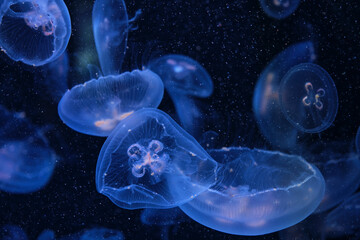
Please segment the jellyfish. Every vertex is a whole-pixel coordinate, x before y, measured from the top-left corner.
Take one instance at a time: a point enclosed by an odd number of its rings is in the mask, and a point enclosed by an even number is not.
[[[40,66],[53,61],[63,54],[68,44],[71,33],[71,24],[68,10],[63,0],[3,0],[0,4],[0,47],[9,57],[15,61],[20,61],[26,64],[36,66]]]
[[[256,84],[253,99],[253,109],[256,120],[263,135],[274,147],[286,150],[293,149],[297,144],[298,137],[302,134],[287,120],[282,112],[280,103],[279,90],[281,80],[290,69],[296,65],[303,63],[311,62],[315,60],[314,48],[312,42],[307,41],[295,44],[289,47],[275,57],[261,74]]]
[[[170,208],[178,206],[192,199],[215,183],[216,179],[217,164],[196,141],[165,113],[157,109],[145,108],[135,112],[121,122],[113,131],[105,142],[99,155],[96,170],[96,180],[97,190],[108,197],[117,206],[127,209],[150,208]],[[171,188],[177,188],[177,192],[172,192]]]
[[[57,239],[55,237],[55,235],[54,231],[47,229],[42,232],[41,233],[38,237],[37,240],[53,240]]]
[[[324,230],[324,235],[333,238],[343,238],[346,234],[346,239],[360,239],[360,193],[357,193],[344,201],[341,205],[337,207],[329,213],[325,219]]]
[[[117,230],[110,229],[99,227],[98,228],[94,228],[89,230],[86,230],[81,236],[79,240],[122,240],[125,238],[124,237],[121,231]]]
[[[44,187],[49,180],[53,172],[56,160],[56,156],[52,149],[50,149],[43,136],[35,130],[33,126],[25,119],[23,115],[12,113],[0,105],[0,119],[3,124],[0,128],[0,190],[12,193],[28,193],[36,191]]]
[[[329,127],[334,121],[338,107],[338,97],[335,85],[329,74],[322,68],[316,64],[308,63],[302,63],[291,68],[281,80],[279,94],[281,110],[286,118],[294,127],[303,132],[312,133],[318,133],[323,131]]]
[[[300,2],[300,0],[260,0],[261,7],[268,16],[277,19],[283,19],[289,16],[293,13],[294,13],[298,6]]]
[[[180,223],[184,222],[188,219],[189,219],[180,209],[176,207],[177,208],[163,209],[159,209],[147,208],[142,211],[141,216],[141,222],[146,225],[153,227],[160,227],[162,231],[158,232],[161,235],[157,238],[165,239],[169,239],[170,231],[171,226],[175,226],[174,227],[171,232],[175,232],[178,230],[179,226]]]
[[[38,83],[45,85],[47,91],[55,102],[59,101],[68,88],[68,83],[67,85],[68,78],[68,74],[70,66],[69,65],[69,58],[66,50],[58,59],[43,66],[42,79]]]
[[[134,21],[141,12],[141,10],[137,10],[136,16],[132,19],[128,20],[128,16],[125,4],[123,0],[96,0],[94,4],[92,16],[94,37],[102,71],[105,76],[110,75],[115,75],[120,73],[127,45],[128,31],[130,27],[128,23]]]
[[[58,112],[60,117],[65,124],[74,130],[85,134],[97,136],[108,136],[118,123],[141,108],[149,107],[156,108],[162,100],[164,88],[161,79],[156,74],[149,70],[139,71],[141,70],[135,70],[131,72],[126,72],[119,75],[113,75],[101,77],[97,79],[93,79],[83,84],[78,85],[67,91],[60,101],[58,107]]]
[[[329,210],[353,194],[357,190],[360,185],[360,160],[358,154],[350,151],[351,148],[349,142],[344,142],[337,141],[333,142],[329,142],[314,144],[301,154],[306,157],[308,161],[318,167],[324,178],[326,187],[324,197],[321,202],[315,213],[320,213]]]
[[[170,96],[175,106],[177,115],[181,124],[187,132],[194,136],[197,136],[202,124],[202,113],[196,103],[196,98],[205,98],[210,96],[213,91],[213,84],[211,78],[205,69],[196,61],[188,57],[180,55],[166,55],[150,62],[148,68],[150,69],[159,75],[163,81],[166,89]]]
[[[323,177],[316,167],[308,163],[301,157],[294,155],[288,155],[283,153],[237,147],[209,150],[209,155],[222,164],[218,173],[218,182],[192,200],[179,207],[192,219],[210,228],[223,232],[238,235],[261,235],[281,230],[302,221],[316,209],[324,195],[325,185]],[[174,186],[173,191],[178,191]]]
[[[3,240],[26,240],[28,239],[26,234],[21,227],[14,225],[5,225],[1,227],[0,232],[0,239]]]

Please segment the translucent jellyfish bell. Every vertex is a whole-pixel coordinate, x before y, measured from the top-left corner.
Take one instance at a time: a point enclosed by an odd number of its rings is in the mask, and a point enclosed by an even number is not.
[[[338,239],[344,239],[345,235],[347,239],[359,239],[360,237],[360,193],[357,193],[343,202],[342,204],[330,212],[326,218],[325,222],[324,227],[325,236]]]
[[[283,19],[289,16],[293,13],[294,13],[298,6],[300,2],[300,0],[260,0],[260,3],[265,13],[269,16],[276,19]]]
[[[312,42],[307,41],[295,44],[287,48],[275,57],[262,72],[256,84],[253,99],[253,111],[259,127],[265,138],[274,146],[281,149],[292,149],[297,143],[299,132],[285,117],[281,109],[279,93],[280,84],[282,79],[291,68],[301,63],[311,62],[315,60],[314,48]]]
[[[39,66],[53,61],[61,55],[65,50],[69,41],[71,33],[71,24],[68,10],[63,0],[3,0],[0,4],[0,45],[3,50],[9,57],[15,61],[21,61],[26,64],[30,65]]]
[[[56,156],[53,151],[49,148],[43,137],[26,121],[23,116],[12,113],[0,105],[0,119],[3,124],[0,128],[0,190],[1,190],[13,193],[28,193],[36,191],[44,187],[52,175],[56,160]]]
[[[280,103],[282,111],[287,120],[295,127],[301,131],[311,133],[318,133],[328,128],[333,122],[336,116],[338,105],[338,97],[335,85],[329,74],[322,68],[316,64],[308,63],[304,63],[295,66],[286,73],[281,82],[279,93]]]
[[[149,70],[142,71],[138,70],[130,72],[126,72],[119,75],[112,75],[101,77],[98,79],[93,79],[83,84],[77,85],[65,93],[58,106],[58,112],[60,117],[64,123],[76,131],[87,134],[97,136],[108,136],[112,130],[116,127],[119,122],[141,108],[150,107],[156,108],[162,100],[164,88],[161,79],[154,73]]]
[[[203,98],[208,97],[213,93],[213,84],[211,78],[205,69],[196,61],[188,57],[181,55],[166,55],[151,62],[148,67],[160,76],[164,83],[165,87],[173,101],[181,124],[184,128],[187,131],[194,136],[198,135],[197,133],[201,127],[202,118],[202,114],[193,97]]]
[[[142,109],[132,114],[121,122],[106,140],[102,148],[97,162],[96,177],[97,190],[108,197],[118,206],[126,209],[149,208],[170,208],[185,203],[210,187],[216,180],[217,164],[196,141],[196,140],[181,128],[165,113],[156,109]],[[176,192],[171,192],[173,188],[177,188]]]
[[[319,204],[324,194],[325,186],[324,180],[317,168],[308,163],[302,158],[298,156],[255,149],[251,150],[246,148],[226,148],[217,150],[210,150],[209,154],[216,160],[222,161],[233,160],[224,164],[219,172],[219,181],[207,191],[202,193],[191,201],[179,206],[187,215],[196,221],[208,227],[222,232],[239,235],[260,235],[277,231],[293,225],[301,221],[313,212]]]

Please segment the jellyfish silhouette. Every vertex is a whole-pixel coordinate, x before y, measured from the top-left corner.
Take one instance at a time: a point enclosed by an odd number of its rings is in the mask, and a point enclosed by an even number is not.
[[[341,205],[332,210],[325,219],[324,230],[324,234],[326,237],[337,238],[344,238],[346,234],[346,239],[359,239],[360,237],[360,193],[357,193],[344,201]]]
[[[148,68],[150,69],[159,75],[163,81],[166,89],[174,103],[179,120],[184,129],[194,136],[198,136],[199,129],[201,129],[203,120],[202,119],[203,115],[196,103],[195,98],[205,98],[210,96],[213,91],[213,83],[207,71],[196,61],[188,57],[181,55],[166,55],[150,62]]]
[[[281,82],[280,87],[279,94],[281,110],[286,118],[291,124],[302,132],[315,133],[323,131],[329,127],[333,122],[337,113],[338,105],[338,97],[335,85],[329,74],[322,68],[316,64],[308,63],[304,63],[295,66],[286,73]]]
[[[97,79],[93,79],[83,84],[78,85],[67,91],[60,101],[58,107],[58,112],[60,117],[66,125],[78,132],[96,136],[108,136],[117,125],[121,121],[138,110],[145,107],[151,107],[156,108],[162,100],[164,88],[161,79],[154,73],[149,70],[142,71],[138,70],[130,72],[126,72],[119,75],[113,75],[101,77]]]
[[[278,231],[293,225],[301,221],[313,212],[319,204],[324,194],[325,186],[324,179],[317,168],[306,162],[303,158],[293,155],[288,155],[278,152],[274,152],[255,149],[239,148],[232,147],[215,150],[209,150],[209,154],[216,160],[222,162],[218,175],[219,181],[208,190],[202,193],[189,202],[179,206],[187,215],[196,221],[208,227],[222,232],[239,235],[260,235]],[[175,186],[172,191],[178,191]]]
[[[104,143],[98,159],[96,171],[96,180],[97,190],[106,196],[118,206],[126,209],[149,208],[171,208],[183,204],[209,188],[216,180],[217,164],[196,141],[193,137],[186,132],[165,113],[156,109],[142,109],[125,118],[113,131]],[[172,192],[171,188],[177,188],[177,192]]]
[[[13,193],[28,193],[36,191],[42,188],[49,180],[52,174],[56,160],[56,156],[53,151],[49,148],[43,136],[35,130],[33,126],[25,119],[23,115],[9,112],[8,110],[1,106],[0,107],[0,119],[3,124],[0,128],[0,190],[1,190]]]
[[[298,6],[300,2],[300,0],[260,0],[261,7],[268,16],[277,19],[283,19],[289,16],[293,13],[294,13]]]
[[[68,10],[63,0],[3,0],[0,4],[0,47],[9,57],[15,61],[21,61],[26,64],[37,66],[43,65],[57,59],[65,50],[69,41],[71,33],[71,24]]]
[[[57,239],[55,237],[55,235],[54,231],[46,229],[47,230],[42,231],[40,235],[38,236],[37,240],[53,240]]]
[[[265,138],[274,146],[281,149],[292,149],[296,146],[298,138],[302,133],[288,121],[282,112],[280,102],[279,90],[281,81],[287,72],[297,64],[311,62],[315,60],[314,48],[312,42],[307,41],[295,44],[289,47],[275,57],[263,71],[260,76],[256,84],[253,99],[253,111],[259,127]]]
[[[321,202],[315,213],[320,213],[329,210],[353,194],[357,190],[360,185],[360,160],[358,154],[352,151],[349,142],[334,141],[336,142],[327,142],[315,144],[307,148],[302,154],[311,163],[318,167],[324,178],[326,187],[324,197]]]
[[[3,240],[26,240],[28,239],[26,234],[21,227],[14,225],[5,225],[1,227],[0,232],[0,239]]]

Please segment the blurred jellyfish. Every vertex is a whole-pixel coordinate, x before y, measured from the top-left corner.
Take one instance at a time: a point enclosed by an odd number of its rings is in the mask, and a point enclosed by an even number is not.
[[[313,212],[319,204],[324,195],[325,185],[323,177],[317,168],[308,163],[302,158],[298,156],[255,149],[239,148],[232,147],[215,150],[209,150],[209,154],[215,159],[223,163],[218,174],[219,181],[207,191],[202,193],[189,202],[179,206],[187,215],[196,221],[208,227],[222,232],[239,235],[260,235],[278,231],[293,225],[301,221]],[[172,191],[178,191],[175,186]]]
[[[36,191],[42,188],[49,180],[53,172],[56,160],[56,156],[53,151],[49,148],[47,143],[42,135],[36,131],[32,125],[25,119],[23,115],[12,113],[0,105],[0,119],[3,124],[0,128],[0,190],[1,190],[13,193],[28,193]]]
[[[213,91],[213,84],[211,78],[205,69],[196,61],[188,57],[180,55],[166,55],[157,59],[156,59],[149,64],[148,68],[158,74],[163,81],[166,89],[174,103],[179,120],[184,129],[192,135],[197,137],[199,129],[201,129],[203,120],[201,111],[196,104],[195,98],[205,98],[210,96]]]
[[[104,228],[92,228],[94,229],[87,230],[82,234],[79,240],[123,240],[124,238],[122,232],[116,230]]]
[[[94,4],[92,15],[94,37],[102,71],[105,76],[118,74],[121,72],[121,68],[126,51],[129,26],[129,22],[133,21],[141,13],[141,9],[137,11],[136,15],[133,19],[129,20],[125,4],[123,0],[96,0]]]
[[[0,232],[0,239],[3,240],[26,240],[28,239],[27,236],[23,230],[23,229],[18,226],[12,225],[5,225],[1,227]]]
[[[329,127],[334,122],[338,107],[338,97],[335,85],[332,79],[326,71],[318,65],[310,63],[304,63],[295,66],[286,73],[281,82],[279,91],[280,105],[283,113],[287,120],[296,128],[303,132],[316,133],[323,131]]]
[[[164,88],[161,80],[158,75],[149,70],[142,71],[138,70],[131,71],[118,75],[113,75],[102,77],[98,79],[93,79],[83,84],[78,85],[67,91],[61,100],[58,106],[58,112],[60,117],[65,124],[76,131],[90,135],[99,136],[108,136],[118,123],[141,108],[150,107],[156,108],[162,100]]]
[[[55,235],[54,231],[50,230],[46,229],[48,230],[45,230],[42,232],[41,233],[38,237],[37,240],[55,240],[56,238],[55,239]]]
[[[196,141],[193,137],[186,132],[165,113],[156,109],[142,109],[125,118],[116,128],[107,139],[102,148],[97,162],[96,177],[97,190],[108,197],[118,206],[126,209],[149,208],[171,208],[187,202],[210,187],[216,180],[217,164]],[[177,188],[177,192],[171,192],[171,188]]]
[[[256,84],[253,99],[253,111],[259,127],[265,138],[275,147],[282,149],[291,149],[295,147],[299,134],[298,129],[293,126],[285,117],[282,113],[279,96],[279,89],[281,80],[292,67],[301,63],[311,62],[315,60],[314,48],[311,41],[298,43],[289,47],[275,57],[261,74]]]
[[[298,6],[300,2],[300,0],[260,0],[260,3],[262,8],[267,15],[273,18],[278,19],[283,19],[289,16],[293,13],[294,13]]]
[[[65,50],[69,41],[71,33],[71,24],[68,10],[63,0],[4,0],[0,2],[0,45],[2,49],[9,57],[15,61],[21,61],[26,64],[37,66],[43,65],[57,59]]]
[[[59,58],[52,62],[48,64],[44,65],[43,77],[43,81],[40,81],[40,84],[45,84],[48,92],[49,92],[52,97],[53,100],[57,102],[59,101],[68,88],[67,79],[68,81],[68,74],[70,66],[69,65],[69,58],[67,52],[65,51]]]
[[[161,239],[169,239],[169,235],[170,227],[174,225],[175,227],[174,231],[176,231],[179,226],[179,224],[187,220],[188,218],[179,208],[161,209],[157,209],[147,208],[142,211],[141,216],[141,222],[146,225],[151,226],[156,226],[161,227],[161,231],[160,233]]]
[[[354,153],[350,151],[351,148],[349,142],[333,142],[331,143],[325,143],[313,144],[301,155],[305,156],[308,161],[317,166],[325,179],[326,188],[324,197],[321,203],[315,212],[318,213],[326,211],[335,206],[345,199],[353,194],[357,190],[360,185],[360,160],[358,154]]]
[[[324,233],[325,236],[333,238],[342,238],[346,237],[346,239],[360,239],[360,193],[358,193],[347,199],[339,206],[330,212],[326,218],[325,222]]]

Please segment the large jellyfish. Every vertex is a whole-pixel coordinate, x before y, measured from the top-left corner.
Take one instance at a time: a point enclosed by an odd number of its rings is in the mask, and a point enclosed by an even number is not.
[[[151,107],[156,108],[162,100],[164,88],[161,79],[154,73],[149,70],[142,71],[138,70],[130,72],[126,72],[122,74],[106,76],[91,80],[83,84],[78,85],[67,91],[61,100],[58,106],[58,112],[60,117],[64,123],[76,131],[90,135],[101,136],[108,136],[112,130],[116,127],[119,122],[140,109],[146,107]]]
[[[274,146],[281,149],[288,149],[292,148],[296,145],[299,133],[297,128],[296,128],[287,120],[282,112],[280,103],[279,92],[280,83],[285,74],[293,67],[301,63],[311,62],[315,60],[314,48],[312,42],[307,41],[292,45],[276,56],[265,69],[261,74],[256,84],[253,99],[253,109],[259,128],[266,139]]]
[[[239,235],[260,235],[281,230],[299,222],[308,216],[316,209],[324,195],[325,185],[324,180],[318,169],[298,156],[255,149],[251,150],[246,148],[225,148],[217,150],[210,150],[209,154],[217,161],[224,161],[218,173],[219,182],[189,202],[179,206],[189,217],[206,226],[222,232]],[[178,187],[174,187],[172,191],[177,191]]]
[[[216,176],[217,164],[196,141],[193,137],[186,132],[165,113],[156,109],[142,109],[125,118],[114,130],[104,143],[97,162],[96,177],[97,190],[108,197],[118,206],[126,209],[149,208],[169,208],[178,206],[192,199],[216,182]],[[173,192],[174,187],[177,191]]]
[[[317,133],[326,129],[334,122],[338,107],[338,97],[335,85],[329,74],[322,68],[316,64],[308,63],[302,63],[289,70],[283,78],[280,85],[279,95],[281,108],[284,115],[291,124],[302,132]]]
[[[49,148],[47,143],[42,134],[35,130],[33,126],[26,120],[22,114],[12,113],[0,105],[0,119],[3,124],[0,128],[0,190],[1,190],[13,193],[28,193],[36,191],[42,188],[49,180],[52,174],[56,160],[56,156],[53,151]]]
[[[0,2],[0,46],[5,53],[12,59],[16,61],[21,61],[26,64],[30,65],[39,66],[53,61],[61,55],[65,50],[69,41],[71,33],[71,24],[68,10],[63,0],[4,0]]]
[[[300,2],[300,0],[260,0],[260,3],[265,13],[269,16],[276,19],[283,19],[289,16],[293,13],[294,13],[298,6]]]
[[[164,83],[166,89],[174,103],[179,120],[184,129],[194,136],[197,136],[203,120],[201,111],[196,104],[195,98],[205,98],[210,96],[213,91],[213,84],[211,78],[205,69],[196,61],[188,57],[181,55],[166,55],[150,62],[148,67],[160,76]]]

